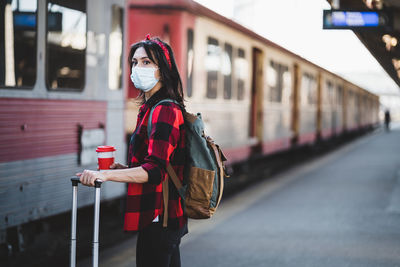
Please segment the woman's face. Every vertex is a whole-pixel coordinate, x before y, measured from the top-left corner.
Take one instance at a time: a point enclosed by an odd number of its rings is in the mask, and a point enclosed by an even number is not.
[[[137,67],[150,68],[154,68],[158,69],[155,72],[155,78],[158,79],[160,78],[160,72],[158,67],[156,63],[151,60],[148,56],[145,49],[143,47],[139,47],[135,52],[132,59],[132,68]]]

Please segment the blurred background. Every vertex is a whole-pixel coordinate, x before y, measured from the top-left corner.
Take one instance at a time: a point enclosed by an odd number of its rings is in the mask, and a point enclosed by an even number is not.
[[[71,176],[85,169],[97,169],[96,147],[109,144],[116,148],[115,161],[125,163],[130,138],[134,130],[139,107],[138,91],[131,82],[128,58],[131,45],[144,39],[146,35],[157,36],[171,45],[181,75],[188,112],[201,112],[207,133],[219,144],[228,158],[227,167],[233,175],[225,181],[226,201],[222,202],[221,216],[207,224],[193,222],[192,234],[182,245],[183,262],[191,266],[279,266],[397,266],[400,261],[399,241],[400,179],[398,148],[400,112],[400,4],[395,0],[219,0],[2,0],[0,4],[0,266],[67,266],[69,262],[71,195]],[[102,266],[134,266],[135,233],[122,233],[127,185],[107,182],[101,189],[100,251]],[[92,230],[93,189],[80,186],[78,192],[78,261],[82,267],[90,264]],[[198,255],[210,248],[215,248],[206,261]],[[248,248],[256,244],[257,249],[242,250],[236,246],[239,240]],[[221,240],[226,240],[224,248],[214,246]],[[236,257],[227,256],[237,249]],[[222,262],[217,258],[230,258]]]
[[[201,4],[247,27],[257,33],[299,55],[319,65],[380,96],[380,101],[383,106],[391,109],[395,118],[399,120],[399,93],[398,86],[364,45],[353,31],[349,29],[343,29],[323,30],[323,14],[321,10],[331,8],[329,1],[312,0],[308,1],[291,0],[283,1],[242,1],[238,0],[224,1],[198,0]],[[371,5],[373,1],[363,1]],[[341,1],[345,4],[349,1]],[[350,58],[355,60],[347,60]]]

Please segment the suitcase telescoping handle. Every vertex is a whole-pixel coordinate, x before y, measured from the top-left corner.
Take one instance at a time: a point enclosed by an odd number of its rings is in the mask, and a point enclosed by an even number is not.
[[[71,228],[71,237],[70,260],[70,267],[76,267],[76,236],[77,214],[77,188],[80,181],[78,177],[75,176],[71,178],[72,186],[72,205]],[[92,267],[98,267],[99,247],[99,225],[100,203],[100,192],[102,181],[97,179],[95,182],[95,197],[94,220],[93,244],[92,253]]]

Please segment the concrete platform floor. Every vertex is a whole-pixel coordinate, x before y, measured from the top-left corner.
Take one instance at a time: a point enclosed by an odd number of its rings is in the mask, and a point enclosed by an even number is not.
[[[325,267],[336,266],[366,267],[371,266],[400,266],[400,128],[397,124],[389,133],[379,130],[342,147],[334,152],[255,184],[224,200],[213,218],[205,221],[189,221],[189,234],[183,238],[181,246],[182,266],[224,266],[228,267],[257,266],[321,266]],[[116,267],[135,266],[135,249],[136,239],[132,239],[118,246],[104,251],[100,250],[100,266],[111,266]],[[76,266],[90,266],[90,259],[81,262]]]

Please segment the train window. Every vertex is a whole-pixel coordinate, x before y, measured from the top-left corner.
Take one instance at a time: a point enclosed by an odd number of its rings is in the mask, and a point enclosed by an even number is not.
[[[334,101],[334,86],[332,82],[331,81],[327,81],[326,83],[326,87],[324,99],[324,104],[329,105],[333,105]]]
[[[49,0],[47,6],[48,10],[47,15],[47,65],[46,78],[48,89],[53,90],[70,90],[75,91],[83,89],[85,81],[86,51],[86,33],[87,29],[86,6],[86,0]]]
[[[237,57],[235,61],[235,74],[236,80],[237,94],[237,98],[238,100],[242,100],[244,99],[245,87],[245,80],[247,80],[248,76],[248,63],[246,60],[245,55],[245,51],[242,49],[238,49]]]
[[[299,91],[299,101],[303,107],[310,103],[309,97],[309,93],[310,89],[309,90],[310,84],[310,76],[307,74],[303,74],[301,80],[301,87]]]
[[[277,83],[277,73],[276,69],[270,66],[267,67],[267,72],[266,76],[267,80],[267,83],[270,88],[272,87],[276,87]]]
[[[222,70],[221,70],[224,77],[224,91],[223,95],[224,99],[230,99],[232,95],[232,67],[233,49],[231,44],[225,43],[224,48],[224,50],[222,59]]]
[[[0,1],[0,87],[33,87],[36,81],[37,59],[37,0],[9,0],[7,1]]]
[[[337,93],[334,86],[332,84],[330,91],[330,105],[332,106],[336,105],[337,99],[336,101]]]
[[[217,40],[213,38],[209,37],[208,39],[206,63],[207,77],[207,92],[206,96],[209,98],[217,98],[218,80],[218,75],[220,68],[221,63],[220,60],[220,56],[221,54],[219,45]]]
[[[111,31],[109,37],[109,57],[108,64],[109,62],[108,77],[108,85],[111,90],[116,90],[121,89],[122,85],[122,61],[123,39],[123,9],[117,5],[113,5],[112,8],[111,27]]]
[[[354,96],[353,92],[349,90],[348,92],[347,99],[347,104],[349,107],[354,108]]]
[[[360,112],[359,108],[360,102],[360,98],[359,94],[355,93],[355,106],[356,112],[354,114],[355,121],[358,122],[360,121]]]
[[[304,73],[302,77],[302,83],[301,81],[302,87],[302,92],[304,92],[305,96],[303,100],[302,99],[302,103],[306,105],[308,103],[309,105],[313,105],[317,104],[317,83],[315,77],[307,73]]]
[[[269,100],[272,102],[282,102],[282,95],[284,83],[284,74],[287,70],[288,72],[288,67],[280,64],[270,60],[270,64],[268,69],[266,70],[268,71],[267,76],[269,88]]]
[[[338,86],[337,89],[337,103],[338,105],[342,105],[343,99],[343,88],[342,86]]]
[[[194,50],[193,46],[194,42],[194,33],[192,29],[188,29],[187,34],[187,68],[186,72],[187,78],[187,86],[186,84],[187,92],[187,96],[191,98],[193,91],[193,76],[194,56]]]
[[[283,101],[285,101],[285,103],[290,103],[290,102],[292,95],[292,83],[291,74],[287,66],[284,68],[283,69],[282,79],[283,97]]]

